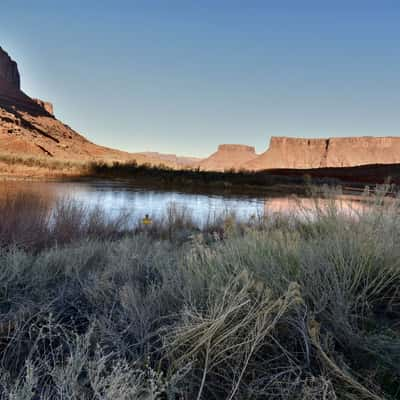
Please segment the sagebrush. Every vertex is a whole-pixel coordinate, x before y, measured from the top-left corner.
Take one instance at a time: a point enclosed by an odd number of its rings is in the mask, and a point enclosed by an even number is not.
[[[98,213],[96,219],[71,211],[57,214],[64,224],[58,231],[53,220],[49,226],[42,224],[45,240],[28,242],[33,230],[3,228],[0,258],[0,392],[3,399],[275,399],[283,400],[400,399],[400,200],[379,194],[364,197],[369,206],[351,215],[342,212],[335,202],[332,207],[318,208],[309,219],[295,215],[224,224],[201,231],[190,222],[180,223],[166,235],[134,228],[118,229]],[[183,238],[177,234],[181,226],[188,232]],[[14,233],[13,239],[6,240],[8,230]]]

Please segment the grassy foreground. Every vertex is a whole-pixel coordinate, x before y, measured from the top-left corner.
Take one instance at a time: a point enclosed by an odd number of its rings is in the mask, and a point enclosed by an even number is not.
[[[321,400],[400,399],[400,200],[385,201],[379,193],[368,197],[370,206],[355,217],[346,216],[335,206],[317,210],[311,219],[289,216],[240,223],[228,218],[202,232],[195,228],[189,217],[176,211],[163,223],[156,221],[150,231],[121,226],[122,221],[107,221],[100,211],[88,212],[73,204],[60,204],[52,216],[39,199],[6,199],[0,209],[0,394],[2,399],[244,399]]]

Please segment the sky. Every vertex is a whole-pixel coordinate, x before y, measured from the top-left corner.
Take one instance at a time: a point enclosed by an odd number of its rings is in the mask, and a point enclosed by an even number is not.
[[[316,137],[355,136],[398,136],[400,132],[400,1],[378,0],[294,1],[210,0],[166,0],[162,1],[108,0],[1,0],[0,25],[0,45],[19,63],[23,90],[29,95],[53,102],[57,117],[96,143],[132,152],[150,151],[207,157],[220,143],[241,143],[255,146],[258,152],[265,151],[271,136]]]

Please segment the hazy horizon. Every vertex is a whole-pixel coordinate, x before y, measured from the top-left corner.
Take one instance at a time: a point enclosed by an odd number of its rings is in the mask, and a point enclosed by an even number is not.
[[[57,117],[96,143],[132,152],[150,151],[190,156],[209,156],[221,143],[237,143],[255,146],[258,154],[266,149],[271,136],[315,137],[356,136],[398,136],[400,132],[400,119],[397,106],[400,102],[400,82],[399,75],[400,3],[389,1],[340,1],[330,4],[322,4],[318,1],[248,2],[232,1],[204,2],[200,5],[190,2],[97,1],[57,3],[48,0],[27,4],[20,0],[3,0],[0,18],[0,44],[18,64],[22,77],[22,89],[31,96],[50,101],[54,104]]]

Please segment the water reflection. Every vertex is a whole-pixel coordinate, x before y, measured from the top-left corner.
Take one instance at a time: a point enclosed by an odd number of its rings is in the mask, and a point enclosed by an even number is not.
[[[238,218],[245,219],[255,216],[269,216],[279,214],[291,214],[307,216],[314,215],[318,209],[327,212],[333,205],[347,214],[351,214],[364,211],[365,204],[354,198],[344,197],[332,199],[320,199],[298,198],[289,195],[284,197],[246,196],[228,196],[204,194],[193,194],[143,189],[124,182],[102,181],[93,181],[89,182],[0,182],[0,200],[2,195],[21,192],[38,195],[50,205],[54,206],[59,199],[72,199],[89,208],[99,207],[105,210],[110,217],[118,215],[122,212],[128,212],[134,220],[142,219],[145,214],[149,214],[153,218],[159,218],[165,215],[168,208],[171,204],[178,208],[186,208],[196,223],[201,225],[211,218],[229,212],[234,212]]]
[[[355,217],[361,213],[365,212],[369,206],[359,198],[352,196],[342,196],[344,195],[331,198],[300,198],[295,196],[291,196],[276,198],[268,198],[264,199],[264,216],[285,215],[292,215],[305,218],[312,218],[319,214],[339,213],[348,216]]]

